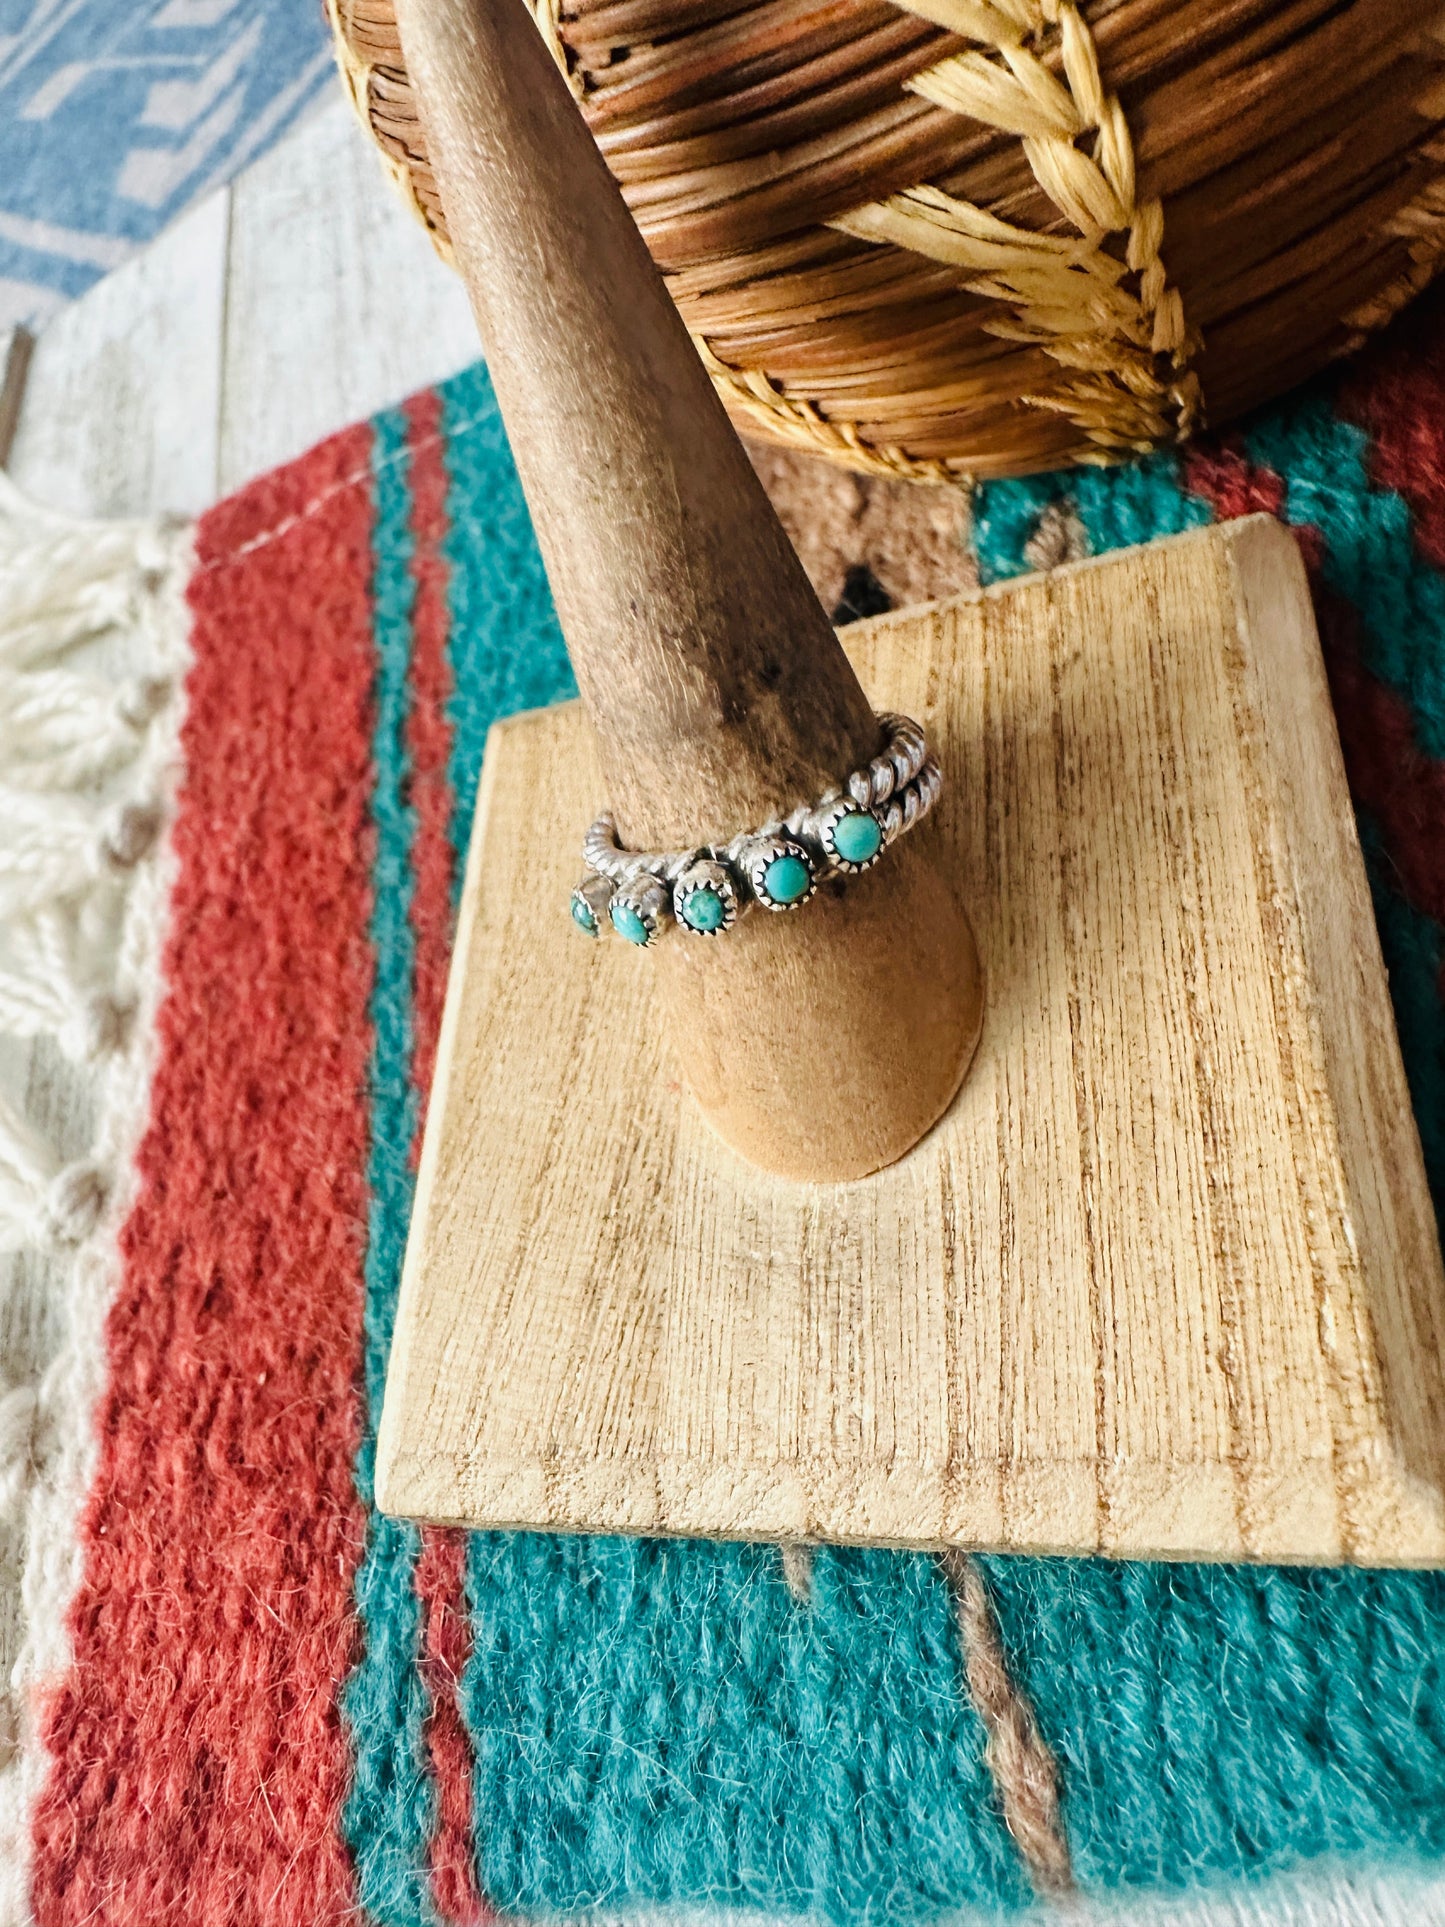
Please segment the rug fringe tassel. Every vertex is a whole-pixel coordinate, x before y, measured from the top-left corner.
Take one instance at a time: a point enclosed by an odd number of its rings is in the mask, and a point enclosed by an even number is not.
[[[134,1009],[124,984],[128,961],[120,944],[133,872],[154,848],[160,825],[179,669],[171,583],[181,529],[165,522],[79,523],[35,507],[0,477],[0,821],[7,827],[0,848],[0,1035],[27,1041],[49,1039],[73,1065],[94,1069],[124,1046]],[[77,1242],[94,1227],[112,1176],[89,1157],[67,1163],[33,1123],[0,1100],[0,1249],[50,1249]]]
[[[8,1680],[0,1680],[0,1924],[27,1919],[28,1814],[44,1774],[44,1751],[33,1728],[35,1690],[68,1662],[65,1616],[80,1568],[76,1522],[94,1463],[93,1414],[103,1383],[103,1323],[115,1283],[116,1241],[148,1102],[153,1024],[168,887],[165,836],[177,774],[189,627],[183,592],[192,566],[189,526],[174,520],[83,522],[32,505],[0,474],[0,1040],[7,1093],[0,1097],[0,1254],[0,1286],[11,1306],[0,1341],[0,1583],[22,1593],[21,1648]],[[33,1052],[23,1087],[17,1045]],[[24,1292],[35,1297],[33,1315],[13,1301]]]

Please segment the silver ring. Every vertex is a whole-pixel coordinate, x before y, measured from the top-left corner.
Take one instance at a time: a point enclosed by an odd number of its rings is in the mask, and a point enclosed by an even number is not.
[[[878,719],[888,738],[881,753],[821,797],[726,843],[668,852],[628,851],[619,842],[615,818],[605,812],[588,828],[582,848],[587,873],[571,893],[571,915],[580,931],[596,938],[607,928],[639,947],[649,947],[675,927],[694,937],[726,935],[743,913],[755,906],[779,913],[802,907],[825,878],[858,875],[878,862],[892,842],[928,814],[942,790],[942,776],[921,727],[910,718],[889,713]]]

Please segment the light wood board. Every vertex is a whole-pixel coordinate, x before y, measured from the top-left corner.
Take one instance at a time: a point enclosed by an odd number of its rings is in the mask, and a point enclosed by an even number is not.
[[[470,1524],[1281,1560],[1431,1563],[1445,1559],[1445,1283],[1303,572],[1290,536],[1259,517],[845,632],[874,700],[920,715],[938,739],[951,790],[929,835],[970,903],[990,983],[983,1043],[961,1098],[919,1149],[880,1176],[836,1188],[787,1184],[743,1165],[700,1122],[657,1031],[645,952],[577,938],[564,915],[578,833],[600,798],[583,716],[569,706],[500,725],[488,750],[381,1427],[377,1491],[385,1511]]]

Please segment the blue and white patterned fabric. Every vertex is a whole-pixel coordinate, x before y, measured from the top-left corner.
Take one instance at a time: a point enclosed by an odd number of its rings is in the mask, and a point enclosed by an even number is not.
[[[188,203],[226,179],[270,144],[330,79],[330,42],[320,0],[0,0],[0,330],[20,321],[34,325],[144,243]]]

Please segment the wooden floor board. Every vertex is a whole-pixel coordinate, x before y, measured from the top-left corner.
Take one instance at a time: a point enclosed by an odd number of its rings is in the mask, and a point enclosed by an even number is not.
[[[217,489],[219,411],[229,191],[224,189],[186,212],[152,245],[100,282],[48,324],[36,343],[9,465],[10,478],[26,493],[51,507],[84,516],[129,516],[161,511],[196,512],[211,504]]]
[[[222,493],[296,455],[335,429],[397,402],[413,391],[454,373],[479,356],[476,333],[461,281],[437,257],[427,236],[387,183],[374,150],[339,97],[238,179],[232,191],[225,315],[218,482]]]
[[[480,354],[462,286],[392,191],[344,99],[327,102],[231,185],[190,209],[147,248],[50,321],[36,345],[8,469],[17,485],[43,503],[81,515],[135,515],[163,511],[196,513],[254,476],[298,455],[319,439],[463,368]]]

